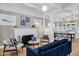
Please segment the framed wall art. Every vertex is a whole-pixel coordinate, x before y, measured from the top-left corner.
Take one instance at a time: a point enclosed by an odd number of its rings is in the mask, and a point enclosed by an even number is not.
[[[30,23],[30,17],[21,17],[20,21],[20,25],[23,26],[28,26]]]
[[[16,16],[10,15],[0,14],[0,25],[3,25],[6,26],[4,25],[9,26],[16,26]]]

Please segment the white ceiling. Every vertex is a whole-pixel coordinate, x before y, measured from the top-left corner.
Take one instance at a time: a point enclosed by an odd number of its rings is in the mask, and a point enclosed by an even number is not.
[[[61,12],[63,10],[74,10],[75,9],[79,10],[79,4],[77,3],[14,3],[12,4],[12,3],[8,5],[10,5],[16,7],[18,7],[26,11],[29,10],[33,12],[34,13],[42,15],[47,13],[51,13],[56,11],[60,11]],[[47,5],[48,8],[46,12],[44,12],[42,11],[42,7],[43,5]],[[5,3],[3,3],[6,4],[7,6],[8,2],[7,4]],[[2,7],[3,7],[3,6],[2,5]],[[6,7],[6,6],[5,5],[5,7]],[[20,9],[19,8],[19,10],[20,10]],[[22,12],[23,12],[23,11],[22,10]],[[76,13],[77,13],[77,12],[76,11]]]
[[[63,10],[72,9],[70,10],[77,8],[75,9],[79,9],[79,4],[77,3],[21,3],[21,5],[23,5],[27,7],[32,11],[37,12],[40,14],[50,13],[56,11],[57,10],[61,10],[59,11]],[[47,5],[48,8],[46,12],[44,12],[42,11],[42,7],[43,5]]]
[[[62,7],[58,5],[57,7],[57,5],[52,3],[53,4],[49,3],[28,3],[30,4],[25,3],[25,5],[23,2],[23,6],[24,5],[32,8],[30,9],[38,12],[41,14],[48,13],[56,10],[61,8]],[[47,5],[48,8],[46,12],[44,12],[42,11],[42,7],[43,5]]]

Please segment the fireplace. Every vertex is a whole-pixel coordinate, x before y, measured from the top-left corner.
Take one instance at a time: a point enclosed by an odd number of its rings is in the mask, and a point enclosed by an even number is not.
[[[25,45],[27,45],[29,40],[31,40],[33,36],[34,35],[23,35],[22,38],[22,43]]]

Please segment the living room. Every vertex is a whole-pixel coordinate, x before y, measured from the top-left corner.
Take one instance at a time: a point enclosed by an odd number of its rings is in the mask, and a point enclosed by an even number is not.
[[[79,48],[78,46],[79,42],[78,38],[79,40],[79,25],[78,27],[79,23],[79,12],[78,8],[79,4],[78,3],[74,4],[76,3],[0,3],[0,56],[77,56],[79,55],[78,51],[79,53]]]

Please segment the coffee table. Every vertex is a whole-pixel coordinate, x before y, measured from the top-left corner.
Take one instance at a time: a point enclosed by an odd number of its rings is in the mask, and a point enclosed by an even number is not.
[[[35,41],[29,40],[31,41],[28,41],[29,44],[33,46],[34,49],[36,44],[37,45],[39,46],[40,41],[39,40]]]

